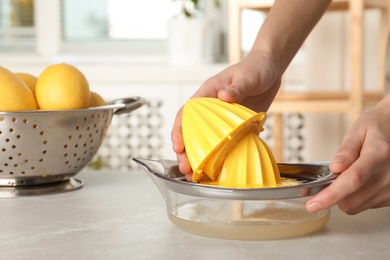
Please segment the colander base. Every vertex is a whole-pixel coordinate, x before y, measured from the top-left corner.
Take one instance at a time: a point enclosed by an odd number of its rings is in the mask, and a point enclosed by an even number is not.
[[[31,185],[19,186],[0,186],[0,198],[13,197],[31,196],[42,195],[47,195],[71,191],[79,189],[83,186],[84,182],[74,178],[70,178],[64,181],[42,184]]]

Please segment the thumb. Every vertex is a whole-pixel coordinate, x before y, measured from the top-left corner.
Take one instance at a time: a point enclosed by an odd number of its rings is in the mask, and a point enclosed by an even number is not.
[[[244,92],[240,86],[235,84],[232,84],[225,88],[218,91],[218,98],[223,101],[231,103],[240,103],[244,98]]]
[[[362,148],[362,144],[357,137],[350,134],[348,134],[344,139],[342,146],[339,148],[332,162],[329,166],[329,167],[331,171],[336,173],[340,173],[344,171],[350,167],[359,157]]]

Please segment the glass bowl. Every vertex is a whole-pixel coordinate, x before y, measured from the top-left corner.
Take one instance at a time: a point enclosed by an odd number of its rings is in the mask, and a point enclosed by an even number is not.
[[[334,179],[326,164],[278,164],[282,177],[297,179],[301,184],[297,186],[270,188],[242,189],[227,188],[216,186],[211,186],[188,182],[179,171],[177,161],[163,160],[152,160],[133,157],[133,160],[141,166],[157,186],[165,200],[168,217],[175,225],[184,231],[199,235],[218,238],[250,240],[277,239],[287,238],[305,235],[321,229],[329,221],[331,210],[327,209],[316,213],[309,213],[304,206],[309,199],[331,183]]]

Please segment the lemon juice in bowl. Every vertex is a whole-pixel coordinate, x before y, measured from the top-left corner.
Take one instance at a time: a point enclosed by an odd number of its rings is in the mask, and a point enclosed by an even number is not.
[[[328,221],[330,217],[330,211],[326,210],[315,214],[307,212],[305,206],[306,199],[299,199],[268,201],[247,201],[237,200],[227,201],[223,200],[201,199],[195,199],[173,207],[171,212],[168,212],[169,219],[176,225],[183,230],[192,233],[205,236],[218,238],[251,240],[278,239],[287,238],[305,235],[321,229]]]

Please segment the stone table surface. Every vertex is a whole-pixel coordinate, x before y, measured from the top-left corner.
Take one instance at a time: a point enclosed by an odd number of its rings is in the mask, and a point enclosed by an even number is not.
[[[166,213],[165,203],[156,187],[146,174],[140,171],[126,172],[108,170],[96,171],[84,170],[75,177],[84,182],[84,186],[78,190],[56,194],[7,198],[0,198],[0,259],[153,259],[318,259],[390,259],[390,208],[370,210],[354,216],[349,216],[333,207],[331,219],[323,229],[310,235],[290,239],[258,241],[229,240],[204,237],[184,232],[170,222]]]

